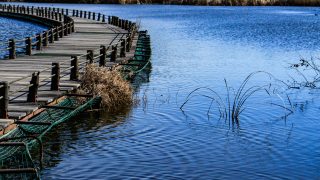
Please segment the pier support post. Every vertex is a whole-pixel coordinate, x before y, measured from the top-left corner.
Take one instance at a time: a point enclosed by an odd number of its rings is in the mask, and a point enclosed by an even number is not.
[[[93,50],[87,50],[87,54],[86,58],[89,62],[89,64],[92,64],[93,62],[93,58],[94,54],[93,56]]]
[[[100,66],[104,67],[106,63],[106,47],[103,45],[101,45],[100,48],[100,53],[99,66]]]
[[[37,96],[39,84],[39,74],[41,73],[37,72],[34,72],[32,75],[31,82],[30,80],[30,85],[33,85],[29,87],[29,91],[27,97],[27,102],[36,102],[37,100]]]
[[[16,47],[15,40],[14,39],[10,39],[9,42],[9,47],[8,45],[9,51],[9,59],[15,59],[16,57]]]
[[[77,81],[79,78],[79,70],[78,61],[78,57],[76,56],[72,56],[71,59],[71,65],[72,69],[71,67],[70,80],[72,80]]]
[[[32,53],[32,41],[31,37],[27,37],[25,41],[26,47],[26,55],[29,55],[29,57]]]
[[[59,89],[60,77],[60,64],[57,62],[53,62],[52,65],[51,76],[52,74],[51,81],[51,90],[56,91],[60,90]]]
[[[8,117],[8,112],[9,96],[8,94],[9,90],[9,86],[8,82],[0,82],[0,118],[5,119],[9,118]]]

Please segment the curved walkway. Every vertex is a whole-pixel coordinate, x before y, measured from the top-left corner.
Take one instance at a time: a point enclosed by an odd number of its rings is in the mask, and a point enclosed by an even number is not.
[[[40,51],[32,51],[32,56],[19,56],[13,60],[0,60],[0,81],[15,82],[10,84],[8,114],[9,118],[16,119],[20,119],[31,113],[36,111],[41,105],[49,103],[66,93],[75,90],[81,85],[77,75],[80,74],[87,63],[98,63],[103,66],[111,67],[115,66],[119,63],[125,61],[134,55],[134,46],[130,46],[136,42],[135,30],[132,25],[129,31],[117,26],[124,27],[123,20],[120,20],[116,17],[110,17],[108,22],[99,21],[77,17],[72,17],[74,24],[74,33],[69,34],[45,47]],[[28,100],[28,96],[36,85],[37,90],[35,100]],[[73,11],[73,15],[79,16],[79,11]],[[56,84],[58,79],[57,89],[52,86],[52,82]],[[59,76],[55,75],[58,67]],[[90,13],[81,11],[81,15],[86,13]],[[38,81],[38,84],[33,81]]]

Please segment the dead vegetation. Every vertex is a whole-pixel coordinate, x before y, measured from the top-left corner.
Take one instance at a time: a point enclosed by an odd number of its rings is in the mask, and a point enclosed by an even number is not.
[[[99,67],[95,65],[87,65],[84,73],[81,78],[82,83],[81,87],[79,91],[81,93],[93,94],[95,96],[100,96],[102,99],[102,104],[101,102],[102,107],[108,111],[115,111],[120,108],[130,106],[133,102],[133,90],[129,82],[123,79],[119,71],[113,70],[112,71],[107,68],[103,67]]]

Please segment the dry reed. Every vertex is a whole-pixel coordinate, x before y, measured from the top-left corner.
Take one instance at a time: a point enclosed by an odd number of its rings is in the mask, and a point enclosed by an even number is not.
[[[87,65],[84,73],[81,78],[82,82],[81,88],[80,88],[79,92],[82,92],[92,94],[95,96],[99,96],[103,99],[101,104],[103,108],[109,111],[116,111],[117,109],[129,106],[133,103],[133,90],[129,82],[125,81],[122,77],[119,71],[114,70],[110,70],[104,67],[99,67],[95,65]]]

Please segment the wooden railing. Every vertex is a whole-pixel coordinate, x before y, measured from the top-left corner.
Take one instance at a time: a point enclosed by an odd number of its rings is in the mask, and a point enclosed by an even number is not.
[[[119,18],[115,16],[108,16],[108,23],[112,25],[117,26],[128,31],[128,33],[118,33],[123,35],[122,36],[119,41],[107,45],[100,45],[100,47],[94,50],[87,50],[87,52],[78,56],[72,56],[68,59],[62,62],[53,62],[50,67],[34,72],[31,74],[14,80],[10,82],[0,82],[0,118],[8,118],[8,104],[12,101],[27,94],[27,98],[26,102],[36,102],[37,100],[38,89],[50,83],[51,83],[51,91],[58,91],[60,86],[60,79],[67,76],[73,81],[78,81],[80,72],[85,68],[86,64],[90,64],[97,63],[101,66],[105,66],[108,58],[110,62],[115,62],[118,57],[125,57],[132,45],[133,38],[137,32],[137,28],[136,24],[130,21]],[[30,37],[20,40],[9,39],[8,44],[8,48],[5,49],[9,51],[9,59],[13,59],[16,58],[16,49],[25,47],[25,54],[31,56],[33,49],[40,50],[57,40],[74,32],[74,22],[71,17],[68,16],[71,11],[73,16],[83,18],[104,22],[106,21],[105,15],[98,13],[78,10],[62,9],[57,8],[31,7],[4,5],[0,5],[0,10],[3,12],[24,14],[31,15],[48,19],[53,19],[60,22],[63,16],[63,23],[59,26],[54,27],[44,32],[33,37]],[[9,87],[26,79],[30,79],[30,83],[22,88],[12,91],[11,91]],[[51,76],[40,77],[41,73],[51,71]],[[62,65],[65,65],[68,64],[67,68],[62,68]],[[24,46],[18,43],[24,43]],[[99,54],[95,56],[94,54]]]

